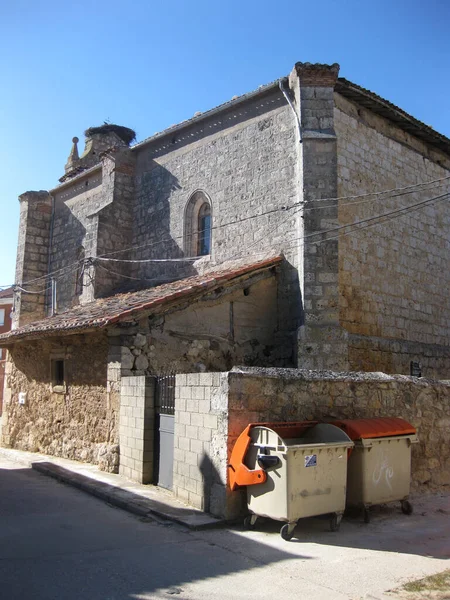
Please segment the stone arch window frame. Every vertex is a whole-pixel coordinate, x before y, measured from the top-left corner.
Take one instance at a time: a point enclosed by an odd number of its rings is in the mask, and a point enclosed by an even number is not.
[[[212,234],[213,208],[210,196],[203,190],[197,188],[190,196],[187,202],[184,213],[184,250],[185,256],[212,256],[213,235]],[[209,205],[210,225],[210,233],[209,254],[199,255],[200,248],[199,247],[200,240],[199,229],[199,220],[202,210],[205,205]]]

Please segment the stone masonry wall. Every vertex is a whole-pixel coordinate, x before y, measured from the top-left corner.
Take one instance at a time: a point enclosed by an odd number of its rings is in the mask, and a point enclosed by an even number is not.
[[[117,359],[121,362],[123,375],[162,375],[171,373],[227,370],[238,364],[268,366],[292,366],[295,362],[291,345],[280,338],[277,304],[277,276],[270,276],[259,280],[249,279],[247,285],[243,282],[240,287],[220,294],[214,293],[165,314],[140,318],[134,327],[125,331],[117,329]]]
[[[52,213],[52,200],[48,192],[42,191],[38,192],[26,192],[20,196],[20,211],[19,234],[16,265],[15,282],[33,293],[20,292],[17,294],[13,319],[13,326],[23,325],[30,322],[41,319],[45,316],[45,293],[35,293],[42,291],[48,285],[47,274],[49,254],[49,243]]]
[[[50,272],[56,272],[58,311],[62,312],[79,303],[80,298],[76,296],[76,281],[82,274],[79,259],[96,254],[98,219],[96,214],[104,204],[104,200],[102,184],[102,173],[100,169],[65,185],[62,189],[55,192],[55,214],[51,252]],[[83,289],[81,293],[85,295],[87,290]]]
[[[135,223],[134,242],[136,259],[180,258],[184,256],[183,241],[185,207],[195,190],[203,190],[211,198],[212,212],[212,252],[210,264],[239,256],[253,255],[272,249],[284,252],[287,260],[281,274],[279,293],[280,320],[287,332],[295,332],[299,324],[301,310],[297,268],[297,217],[293,208],[297,202],[295,118],[281,93],[278,89],[180,131],[143,146],[137,146]],[[137,265],[134,276],[150,282],[159,281],[164,278],[185,277],[197,272],[191,263],[150,264]]]
[[[68,336],[59,340],[30,341],[25,344],[19,343],[9,349],[6,377],[2,435],[2,444],[8,447],[58,456],[97,464],[104,470],[117,472],[119,461],[118,432],[119,396],[107,393],[107,364],[108,346],[106,334]],[[53,389],[51,374],[51,358],[65,359],[66,389],[58,392]],[[19,403],[19,392],[26,393],[24,405]]]
[[[109,202],[98,214],[98,230],[96,247],[92,251],[92,256],[112,255],[112,258],[129,259],[131,255],[130,248],[132,244],[132,210],[135,192],[135,155],[127,148],[122,147],[113,151],[103,158],[103,192],[104,200],[109,197]],[[100,262],[95,271],[95,297],[103,297],[113,293],[117,287],[123,285],[124,279],[130,271],[130,265],[126,263],[118,263]]]
[[[249,423],[313,420],[330,420],[342,418],[402,417],[417,428],[419,443],[412,447],[412,489],[441,489],[450,485],[450,446],[448,435],[450,424],[450,383],[379,373],[338,373],[327,371],[322,372],[287,369],[237,368],[228,373],[177,375],[175,438],[176,442],[175,493],[182,499],[214,514],[231,519],[244,513],[246,505],[243,491],[231,492],[226,486],[226,466],[235,441]],[[215,490],[206,485],[201,464],[213,464]]]
[[[227,373],[197,373],[185,375],[177,375],[176,380],[173,491],[178,498],[195,507],[216,515],[224,515],[227,511],[227,497],[226,482],[228,413],[227,406]]]
[[[326,239],[325,232],[337,225],[338,214],[337,195],[337,146],[334,125],[334,87],[339,69],[338,65],[315,65],[297,63],[290,77],[291,85],[295,92],[295,102],[301,125],[302,143],[298,145],[301,168],[301,184],[303,205],[302,218],[302,235],[299,227],[299,253],[303,254],[303,264],[301,285],[304,305],[304,320],[299,331],[298,364],[301,368],[344,370],[348,369],[348,354],[347,335],[339,323],[338,252],[337,239]]]
[[[450,217],[447,198],[396,218],[384,219],[382,224],[339,237],[339,261],[340,321],[350,335],[349,348],[350,368],[357,370],[410,373],[410,361],[421,361],[423,376],[447,379],[450,375],[450,321],[448,317],[450,313],[450,278],[449,261]],[[339,197],[414,185],[450,176],[450,158],[394,126],[384,119],[336,94],[335,125],[338,141],[338,155]],[[419,188],[408,194],[391,193],[386,195],[340,200],[339,224],[349,224],[441,195],[450,189],[449,182],[445,181]]]
[[[229,453],[236,439],[249,422],[320,420],[331,420],[341,418],[402,417],[417,428],[419,444],[412,446],[412,487],[433,488],[450,485],[450,446],[448,436],[450,424],[450,383],[379,373],[340,373],[305,371],[290,369],[254,369],[233,370],[228,377],[228,404],[229,418],[228,431]]]

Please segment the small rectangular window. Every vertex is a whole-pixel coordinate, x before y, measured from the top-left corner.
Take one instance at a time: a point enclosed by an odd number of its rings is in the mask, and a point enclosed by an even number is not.
[[[52,390],[56,392],[65,392],[66,383],[65,382],[65,361],[62,359],[51,359],[51,370]]]
[[[5,309],[0,309],[0,326],[3,326],[5,323]]]

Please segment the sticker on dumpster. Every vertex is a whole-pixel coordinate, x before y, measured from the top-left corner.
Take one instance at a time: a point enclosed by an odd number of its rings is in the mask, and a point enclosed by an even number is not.
[[[315,455],[306,455],[305,458],[305,467],[312,467],[317,466],[317,455],[313,454]]]

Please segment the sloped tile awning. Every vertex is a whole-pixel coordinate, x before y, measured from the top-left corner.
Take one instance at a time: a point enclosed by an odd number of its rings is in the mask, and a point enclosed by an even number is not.
[[[130,320],[139,313],[165,312],[181,301],[198,299],[220,287],[244,281],[250,277],[279,265],[284,259],[279,255],[272,255],[258,260],[252,259],[228,261],[205,273],[140,291],[121,294],[99,299],[85,305],[81,305],[61,314],[30,323],[4,334],[0,335],[0,346],[8,346],[16,342],[60,335],[66,335],[91,331],[103,328],[113,324]]]

